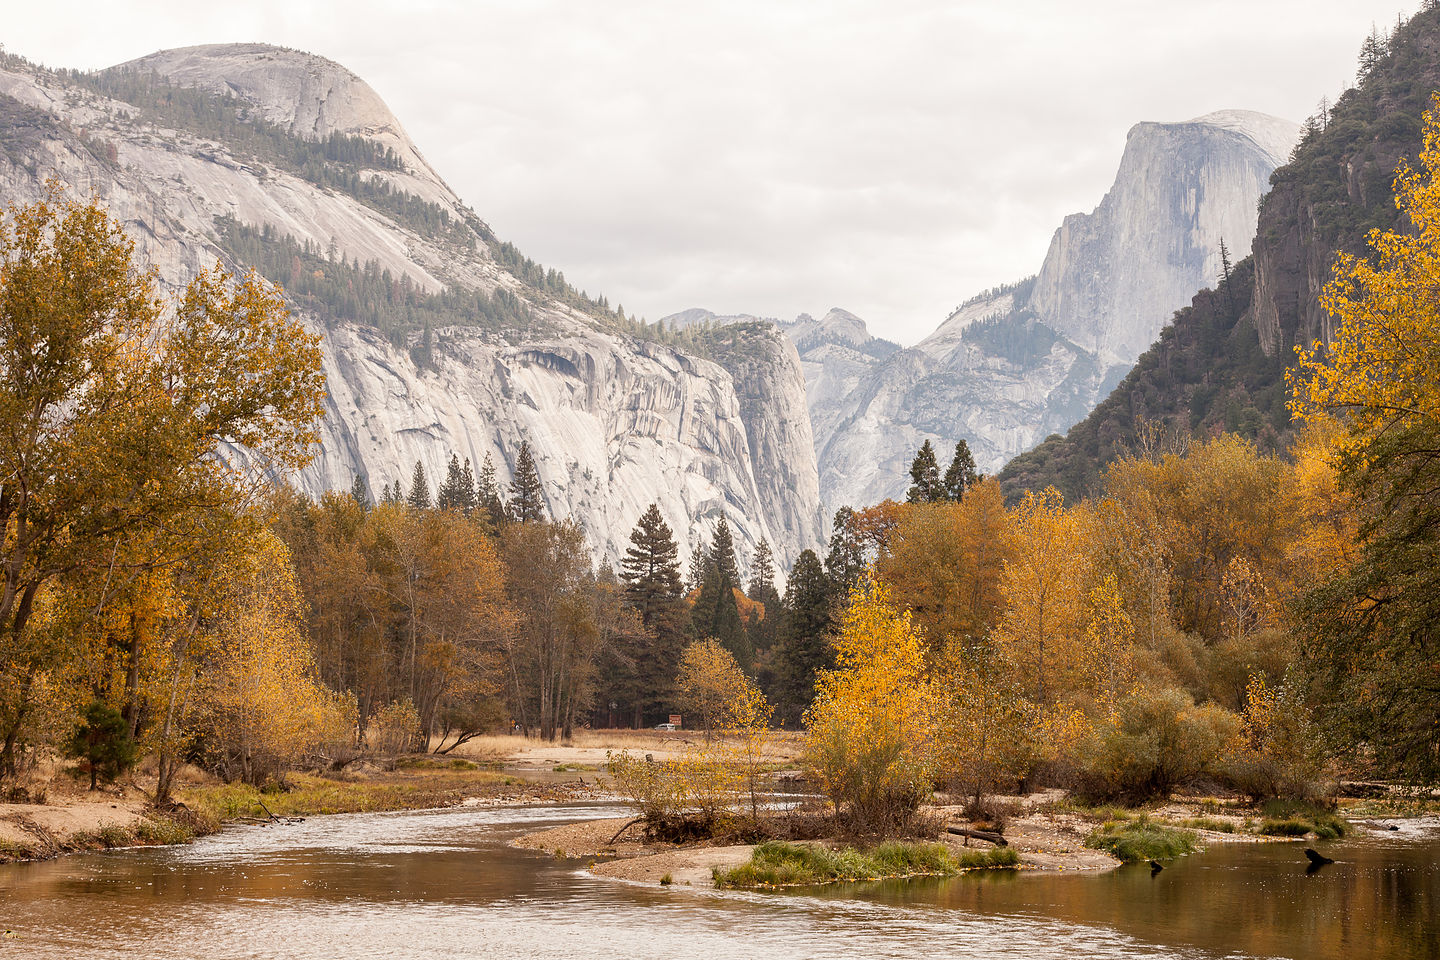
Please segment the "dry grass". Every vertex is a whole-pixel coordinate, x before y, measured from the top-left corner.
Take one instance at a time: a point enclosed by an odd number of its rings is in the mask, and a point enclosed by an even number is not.
[[[267,812],[276,816],[301,816],[322,814],[432,808],[451,805],[469,796],[495,795],[519,784],[518,780],[490,770],[422,769],[395,770],[376,780],[341,780],[309,775],[292,775],[286,780],[291,789],[270,793],[237,783],[187,788],[180,797],[190,807],[223,821],[241,818],[266,818]]]
[[[502,764],[509,761],[526,759],[537,751],[556,755],[557,762],[603,762],[605,753],[627,751],[638,753],[667,754],[686,750],[703,740],[704,732],[689,730],[671,731],[616,729],[585,730],[576,730],[571,740],[550,742],[516,735],[491,735],[478,737],[458,747],[448,755],[466,758],[480,764]],[[771,731],[767,735],[761,754],[772,762],[783,765],[792,763],[802,754],[803,736],[797,731]],[[573,755],[560,756],[559,751],[574,751]]]

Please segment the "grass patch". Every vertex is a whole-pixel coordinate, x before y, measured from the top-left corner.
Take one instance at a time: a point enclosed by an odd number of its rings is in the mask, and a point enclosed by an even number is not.
[[[1085,839],[1086,846],[1106,851],[1126,863],[1150,860],[1167,860],[1190,854],[1198,849],[1197,839],[1193,831],[1164,826],[1143,816],[1133,820],[1122,822],[1110,822],[1091,832]]]
[[[996,847],[989,850],[975,850],[967,851],[958,857],[956,862],[961,870],[1018,867],[1020,863],[1020,855],[1011,847]]]
[[[1106,823],[1128,821],[1145,814],[1134,810],[1107,804],[1095,806],[1086,804],[1069,796],[1045,805],[1045,811],[1051,813],[1070,813],[1092,820]]]
[[[239,783],[200,787],[186,791],[183,799],[190,808],[221,822],[243,818],[266,818],[267,810],[277,816],[303,816],[324,814],[431,808],[452,805],[467,796],[518,783],[516,778],[490,771],[450,769],[448,763],[444,769],[418,769],[406,771],[403,776],[379,781],[343,781],[308,775],[293,775],[288,778],[290,790],[269,794]]]
[[[1182,828],[1189,829],[1228,833],[1235,833],[1237,828],[1233,821],[1215,819],[1210,817],[1196,817],[1178,821],[1175,825]]]
[[[1350,830],[1347,822],[1326,809],[1309,804],[1294,801],[1272,800],[1264,804],[1262,810],[1265,816],[1255,832],[1263,835],[1297,837],[1313,833],[1319,840],[1334,840],[1345,836]]]
[[[465,770],[474,770],[479,769],[479,765],[473,761],[458,757],[448,758],[416,757],[402,757],[395,761],[395,769],[408,770],[442,770],[446,769]]]
[[[822,847],[770,840],[756,847],[749,862],[728,870],[717,869],[712,873],[716,886],[724,888],[772,888],[924,876],[948,876],[967,869],[1017,866],[1019,857],[1012,849],[1000,848],[989,851],[971,851],[958,860],[943,843],[889,842],[864,851],[851,848],[834,851]]]

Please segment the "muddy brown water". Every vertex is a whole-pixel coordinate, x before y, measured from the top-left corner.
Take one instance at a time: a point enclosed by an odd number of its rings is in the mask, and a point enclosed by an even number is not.
[[[1440,957],[1440,836],[1371,835],[1322,847],[1337,862],[1307,876],[1301,844],[1229,844],[1176,862],[1153,878],[1144,865],[1097,875],[971,875],[940,881],[859,885],[783,894],[674,891],[601,880],[586,873],[584,863],[512,849],[505,842],[523,832],[578,819],[625,815],[625,807],[568,805],[331,816],[282,827],[231,829],[186,847],[133,849],[0,867],[0,922],[13,934],[0,941],[0,958],[293,959],[350,958],[788,958],[1213,958],[1276,957],[1325,960]]]

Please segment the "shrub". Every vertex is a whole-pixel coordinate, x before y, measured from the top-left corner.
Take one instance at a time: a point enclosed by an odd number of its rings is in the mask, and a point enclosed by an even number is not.
[[[371,752],[381,756],[393,756],[411,751],[418,742],[420,735],[420,721],[418,712],[412,702],[407,698],[388,703],[371,717],[366,729],[366,740]]]
[[[1263,805],[1262,810],[1265,816],[1257,830],[1259,834],[1277,836],[1302,836],[1312,833],[1319,839],[1326,840],[1340,839],[1350,831],[1346,821],[1320,806],[1296,801],[1272,800]]]
[[[626,750],[618,754],[607,753],[607,766],[619,791],[639,807],[649,837],[674,842],[710,838],[728,830],[732,824],[731,808],[738,802],[742,777],[737,769],[709,750],[683,757],[659,762],[635,757]]]
[[[1172,828],[1158,824],[1143,816],[1123,823],[1108,823],[1087,835],[1085,843],[1089,847],[1106,851],[1126,863],[1150,860],[1172,859],[1195,852],[1198,848],[1195,834],[1189,830]]]
[[[920,804],[929,793],[935,753],[930,737],[933,697],[924,677],[924,649],[907,613],[896,613],[889,605],[885,587],[867,580],[854,589],[835,642],[838,668],[820,673],[815,701],[807,716],[806,762],[846,828],[858,834],[896,835],[908,829]]]
[[[1194,781],[1217,765],[1225,744],[1233,738],[1240,722],[1235,715],[1215,705],[1196,706],[1186,692],[1169,687],[1158,691],[1139,690],[1122,702],[1115,718],[1099,726],[1079,748],[1076,794],[1089,801],[1114,800],[1138,802],[1167,796],[1174,788]]]
[[[1277,688],[1270,688],[1262,675],[1256,674],[1249,681],[1240,727],[1227,746],[1221,770],[1224,779],[1237,791],[1254,800],[1277,798],[1307,800],[1315,796],[1323,767],[1323,754],[1318,733],[1310,721],[1300,682],[1290,677]]]

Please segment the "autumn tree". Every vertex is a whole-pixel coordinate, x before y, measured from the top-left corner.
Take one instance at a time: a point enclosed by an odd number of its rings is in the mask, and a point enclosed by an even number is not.
[[[1078,508],[1065,509],[1061,495],[1052,488],[1038,496],[1030,493],[1014,512],[1012,552],[1005,565],[1002,586],[1008,607],[993,637],[1027,679],[1027,697],[1039,706],[1049,706],[1067,691],[1078,657],[1078,647],[1084,628],[1089,559],[1081,532],[1082,517]]]
[[[712,637],[692,642],[683,650],[676,679],[676,686],[681,705],[694,721],[691,725],[703,730],[708,738],[717,728],[726,727],[732,704],[745,694],[752,684],[732,654]]]
[[[510,683],[512,712],[528,727],[535,727],[543,739],[555,741],[589,704],[595,670],[603,650],[606,633],[596,621],[593,601],[594,579],[582,530],[571,522],[554,523],[534,520],[508,525],[501,536],[508,573],[508,593],[516,613],[516,625],[505,637],[505,656]]]
[[[931,643],[940,646],[953,641],[975,640],[987,636],[1005,608],[1001,585],[1006,563],[1011,555],[1010,523],[998,483],[990,479],[972,489],[970,496],[957,503],[907,504],[884,552],[877,557],[874,574],[891,588],[893,599],[910,612]]]
[[[805,761],[841,817],[857,832],[885,834],[903,830],[929,791],[935,763],[933,695],[926,674],[924,646],[908,615],[893,608],[885,586],[866,580],[852,592],[835,637],[836,666],[819,674],[815,700],[806,715]]]
[[[236,280],[218,268],[203,272],[168,306],[155,295],[155,275],[135,267],[132,242],[96,203],[78,204],[53,185],[39,202],[10,208],[0,226],[0,502],[0,524],[8,532],[0,549],[0,689],[0,773],[14,773],[18,738],[51,669],[69,652],[41,641],[27,628],[48,589],[77,578],[118,585],[132,574],[177,565],[228,523],[248,523],[244,510],[273,472],[282,473],[308,462],[324,397],[318,338],[290,320],[281,298],[254,274]]]
[[[1333,462],[1359,504],[1361,551],[1354,564],[1329,578],[1304,599],[1305,658],[1324,694],[1323,722],[1347,744],[1368,746],[1386,771],[1417,779],[1440,779],[1435,733],[1440,726],[1440,686],[1434,682],[1435,650],[1440,643],[1436,598],[1440,598],[1440,567],[1433,561],[1440,543],[1440,512],[1434,492],[1440,483],[1440,351],[1440,306],[1434,294],[1440,263],[1440,104],[1438,98],[1424,117],[1424,141],[1417,168],[1402,163],[1395,178],[1396,202],[1408,225],[1404,231],[1371,232],[1369,257],[1340,254],[1320,302],[1336,322],[1333,340],[1302,352],[1292,379],[1291,411],[1310,423],[1337,417],[1344,429],[1335,439]]]
[[[286,769],[339,731],[350,736],[355,723],[353,699],[333,693],[319,681],[305,636],[303,601],[292,574],[288,551],[278,539],[266,534],[253,551],[215,581],[215,591],[225,599],[209,628],[208,652],[199,659],[200,711],[197,726],[218,770],[226,777],[258,786],[269,779],[282,780]]]

